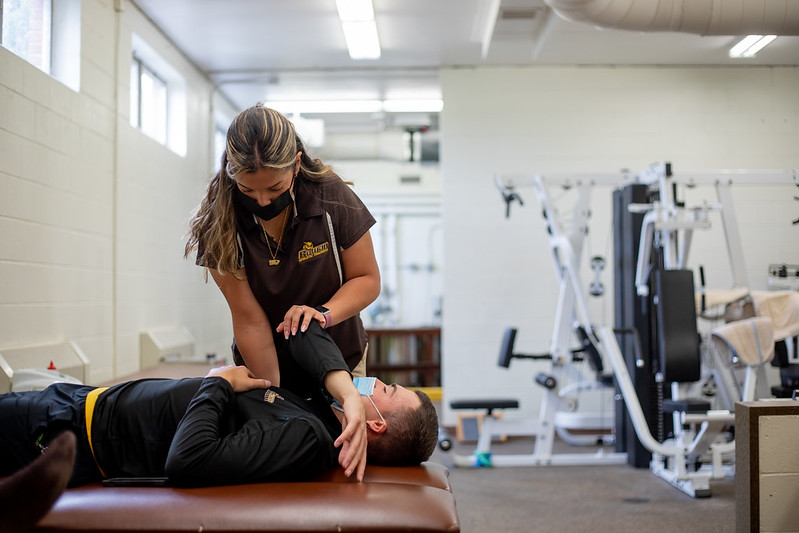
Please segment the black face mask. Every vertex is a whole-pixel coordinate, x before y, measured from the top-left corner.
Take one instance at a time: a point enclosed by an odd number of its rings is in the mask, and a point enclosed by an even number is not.
[[[246,210],[263,220],[270,220],[274,218],[278,215],[288,206],[294,201],[293,195],[291,193],[291,186],[277,197],[274,201],[264,206],[260,206],[256,200],[246,195],[236,185],[235,189],[238,194],[239,200]]]

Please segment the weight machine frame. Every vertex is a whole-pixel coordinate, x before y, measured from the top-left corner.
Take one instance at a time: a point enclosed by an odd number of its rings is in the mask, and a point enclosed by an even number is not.
[[[542,175],[510,178],[507,182],[500,176],[494,177],[505,201],[508,217],[513,200],[524,204],[514,187],[522,182],[534,185],[546,218],[551,252],[561,284],[551,345],[550,375],[557,385],[545,393],[541,406],[539,419],[515,421],[497,418],[492,412],[495,407],[488,407],[475,452],[468,456],[454,456],[456,466],[519,466],[617,464],[627,461],[627,453],[552,454],[556,414],[565,407],[556,390],[570,365],[575,361],[573,351],[568,349],[575,327],[581,328],[590,346],[605,360],[610,361],[618,388],[638,440],[651,453],[650,470],[682,491],[694,497],[710,497],[710,480],[724,477],[723,458],[734,452],[734,441],[720,441],[720,436],[726,426],[734,421],[734,415],[725,410],[711,410],[704,413],[673,412],[674,438],[661,442],[652,436],[616,335],[630,333],[604,326],[595,329],[590,319],[579,275],[580,252],[584,238],[589,211],[588,194],[580,194],[575,216],[581,217],[568,235],[563,232],[549,203]],[[635,286],[639,296],[648,296],[648,275],[649,253],[656,235],[663,245],[666,267],[683,267],[687,261],[692,231],[709,227],[708,212],[721,209],[727,243],[736,286],[746,286],[743,256],[729,189],[731,175],[757,180],[759,176],[796,178],[796,171],[702,171],[687,178],[690,183],[713,181],[723,206],[706,204],[690,209],[676,205],[670,164],[660,163],[647,169],[638,175],[601,175],[571,176],[572,183],[584,190],[599,182],[656,184],[660,191],[660,201],[654,205],[630,207],[646,214],[641,238]],[[491,453],[491,440],[494,435],[534,435],[536,439],[534,453],[525,455],[500,455]],[[711,464],[697,470],[697,465],[709,455]],[[640,348],[633,364],[640,367],[642,362]],[[675,383],[671,392],[679,398],[679,387]],[[684,232],[681,240],[676,237],[679,230]],[[480,408],[478,400],[470,408]]]

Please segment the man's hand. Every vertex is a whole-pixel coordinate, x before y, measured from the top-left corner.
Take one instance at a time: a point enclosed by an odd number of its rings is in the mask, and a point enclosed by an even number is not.
[[[324,378],[324,385],[328,392],[341,404],[344,411],[344,418],[342,422],[342,433],[333,445],[342,447],[339,457],[339,462],[348,477],[354,473],[357,480],[362,481],[367,459],[367,443],[366,418],[362,400],[347,371],[330,371]]]
[[[206,377],[221,377],[229,382],[236,393],[243,392],[258,388],[267,388],[271,386],[271,382],[266,379],[255,378],[252,372],[246,366],[231,365],[215,368],[209,371]]]
[[[347,397],[342,404],[344,411],[344,418],[342,422],[342,432],[333,445],[342,447],[339,457],[339,462],[348,477],[355,473],[356,480],[362,481],[366,465],[367,455],[367,436],[363,403],[359,395],[355,397]]]

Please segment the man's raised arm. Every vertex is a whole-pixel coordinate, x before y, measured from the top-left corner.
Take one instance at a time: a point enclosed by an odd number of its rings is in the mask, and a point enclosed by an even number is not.
[[[330,336],[316,322],[312,322],[306,331],[290,337],[288,342],[289,352],[296,362],[336,400],[340,403],[344,411],[341,435],[334,444],[342,447],[339,457],[339,462],[348,477],[355,473],[357,481],[362,481],[366,463],[367,440],[364,407],[340,350]]]

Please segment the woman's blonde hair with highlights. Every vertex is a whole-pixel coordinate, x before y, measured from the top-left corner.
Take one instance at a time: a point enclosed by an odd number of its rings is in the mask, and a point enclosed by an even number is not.
[[[297,153],[301,153],[299,177],[315,181],[320,181],[338,177],[329,165],[307,155],[305,148],[291,121],[278,112],[260,103],[241,112],[232,122],[227,131],[225,152],[222,157],[220,170],[211,178],[205,195],[191,220],[184,257],[188,257],[195,249],[200,255],[198,263],[217,270],[222,274],[229,273],[242,279],[233,202],[237,178],[240,174],[257,172],[259,168],[288,169],[295,165]]]

